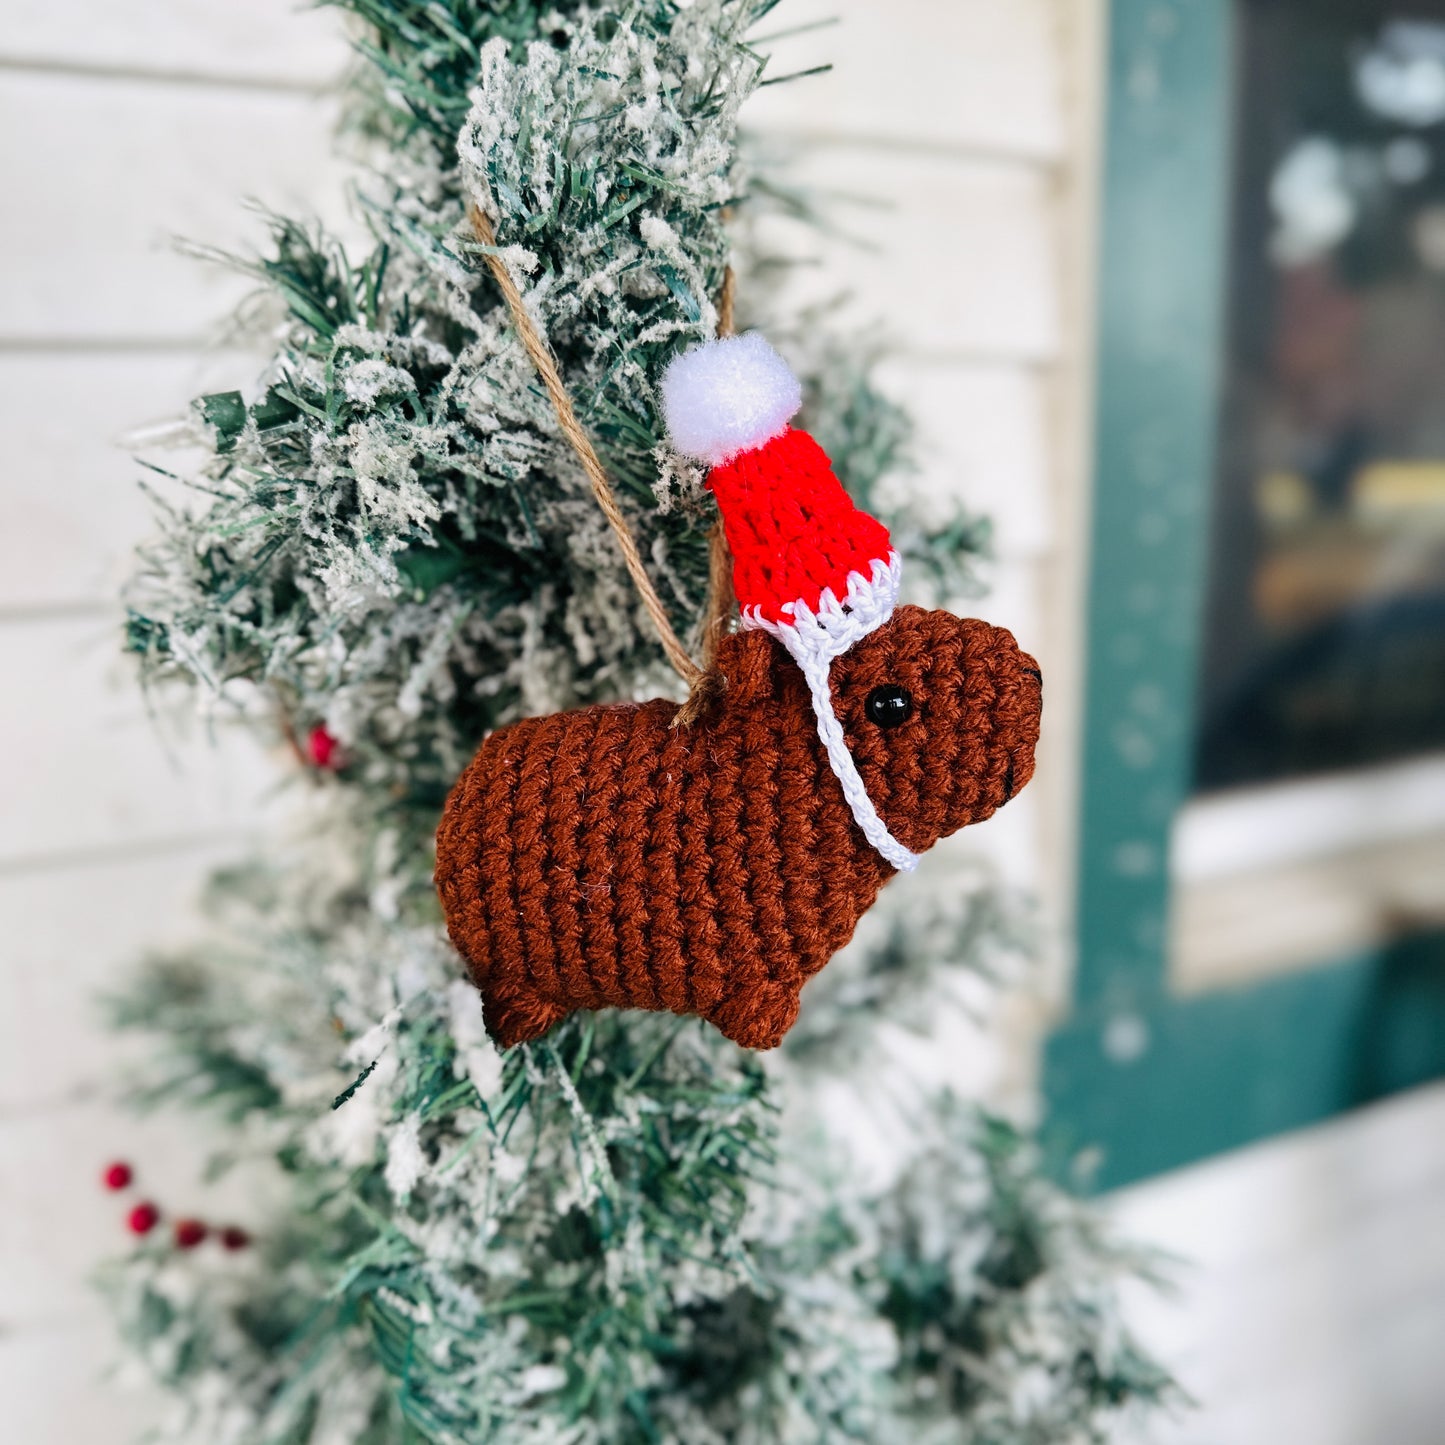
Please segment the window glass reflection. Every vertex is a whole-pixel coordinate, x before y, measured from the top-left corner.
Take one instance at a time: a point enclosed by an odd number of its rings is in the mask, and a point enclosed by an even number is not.
[[[1445,747],[1445,2],[1411,5],[1340,0],[1249,0],[1241,5],[1227,354],[1196,761],[1196,785],[1205,790],[1349,768]]]

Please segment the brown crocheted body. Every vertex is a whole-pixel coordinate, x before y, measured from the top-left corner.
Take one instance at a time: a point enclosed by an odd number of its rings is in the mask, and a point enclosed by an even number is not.
[[[893,871],[861,836],[821,749],[802,676],[783,650],[764,634],[729,638],[718,657],[729,684],[722,707],[693,726],[674,728],[672,702],[603,706],[520,722],[488,737],[456,785],[439,828],[436,879],[451,934],[482,992],[487,1028],[502,1047],[536,1037],[573,1009],[614,1006],[701,1014],[737,1042],[757,1049],[776,1046],[796,1018],[801,987],[846,941]],[[1004,632],[944,615],[907,608],[835,665],[839,712],[870,793],[902,842],[918,850],[999,805],[1031,775],[1038,714],[1037,671]],[[856,704],[873,686],[896,681],[916,689],[921,699],[916,737],[877,738]],[[938,686],[945,673],[972,676],[972,686]],[[972,748],[952,744],[971,733]]]

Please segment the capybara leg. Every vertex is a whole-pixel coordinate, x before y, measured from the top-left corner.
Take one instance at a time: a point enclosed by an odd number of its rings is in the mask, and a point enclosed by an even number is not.
[[[537,1038],[544,1034],[570,1011],[531,992],[515,991],[493,994],[483,990],[483,1019],[488,1032],[498,1047],[505,1049]]]
[[[743,990],[733,992],[705,1016],[728,1038],[744,1047],[760,1050],[776,1048],[796,1019],[800,1004],[799,989],[771,980],[763,980]]]

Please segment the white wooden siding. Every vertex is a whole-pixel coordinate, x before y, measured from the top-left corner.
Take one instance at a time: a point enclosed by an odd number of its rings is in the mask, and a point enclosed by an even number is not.
[[[1060,9],[1077,0],[895,0],[885,4],[846,0],[789,0],[757,33],[795,32],[774,46],[768,76],[784,76],[830,60],[832,73],[791,85],[769,86],[751,106],[750,120],[770,128],[831,143],[849,141],[860,153],[880,147],[906,153],[935,150],[972,158],[989,154],[1048,161],[1058,158],[1064,147],[1064,118],[1060,103]]]
[[[124,1241],[123,1222],[128,1203],[100,1189],[99,1172],[112,1158],[130,1159],[140,1168],[139,1187],[175,1212],[212,1213],[213,1196],[195,1185],[195,1165],[209,1147],[197,1123],[172,1117],[143,1119],[111,1102],[117,1073],[130,1051],[105,1029],[100,999],[146,951],[182,940],[194,924],[197,888],[205,871],[235,856],[236,844],[184,849],[125,850],[94,860],[0,872],[0,919],[6,1006],[0,1014],[0,1235],[0,1401],[4,1401],[4,1438],[29,1445],[73,1445],[137,1439],[161,1406],[142,1389],[118,1389],[107,1373],[118,1358],[112,1326],[93,1289],[93,1270]]]
[[[334,14],[298,10],[293,0],[20,1],[10,7],[0,53],[0,433],[6,437],[6,526],[0,530],[0,673],[8,681],[0,728],[0,894],[8,1001],[0,1047],[0,1367],[8,1434],[34,1445],[118,1438],[152,1406],[120,1399],[100,1379],[112,1342],[86,1276],[121,1240],[122,1205],[96,1187],[96,1171],[112,1156],[133,1157],[146,1187],[180,1210],[199,1143],[173,1124],[140,1123],[104,1101],[123,1048],[101,1028],[93,995],[151,944],[185,929],[204,868],[240,849],[275,766],[246,741],[159,740],[118,656],[114,588],[148,519],[122,439],[209,385],[246,385],[256,368],[248,357],[204,350],[247,283],[177,257],[174,236],[248,250],[262,234],[249,198],[291,212],[338,216],[344,176],[329,157],[333,109],[317,88],[347,62]],[[834,58],[834,74],[766,90],[753,113],[806,185],[867,200],[839,213],[878,249],[807,241],[824,264],[804,284],[852,292],[851,315],[864,325],[881,315],[900,350],[886,383],[915,404],[922,425],[920,486],[940,506],[962,504],[997,515],[1002,592],[1022,635],[1034,630],[1033,573],[1051,545],[1042,500],[1049,492],[1048,370],[1061,350],[1054,184],[1064,147],[1057,0],[913,0],[887,7],[796,0],[788,25],[831,12],[843,23],[781,45],[774,74]],[[1012,874],[1031,882],[1032,823],[1020,806],[990,845]]]
[[[795,150],[785,178],[816,201],[841,234],[836,239],[805,232],[795,253],[817,264],[800,267],[790,292],[801,304],[842,299],[837,325],[852,323],[877,331],[912,358],[937,364],[1046,365],[1057,358],[1060,345],[1057,264],[1052,225],[1055,212],[1050,167],[1032,160],[980,160],[931,152],[869,154],[843,142]],[[787,244],[778,227],[773,238]],[[812,81],[797,82],[799,92]]]
[[[337,214],[342,177],[328,161],[331,106],[308,95],[97,76],[6,71],[0,66],[0,163],[6,182],[6,203],[0,210],[0,343],[33,347],[198,343],[250,284],[216,267],[178,262],[174,238],[254,249],[263,223],[246,209],[251,199],[304,216]]]
[[[110,614],[97,617],[19,619],[0,627],[0,675],[19,683],[7,698],[5,722],[6,772],[0,816],[0,874],[127,852],[136,847],[153,849],[244,827],[255,814],[256,799],[275,776],[251,739],[232,731],[219,734],[213,746],[188,712],[177,716],[173,727],[156,728],[134,683],[133,668],[118,654],[119,618]]]
[[[195,77],[215,85],[243,81],[272,90],[295,86],[316,86],[337,73],[346,55],[337,43],[338,15],[292,0],[245,0],[244,5],[220,0],[127,0],[122,4],[99,0],[8,0],[4,35],[0,40],[0,64],[10,70],[25,67],[71,73],[94,71],[105,76],[129,74],[154,78]]]
[[[1260,1145],[1123,1192],[1113,1200],[1114,1223],[1130,1238],[1148,1240],[1185,1261],[1175,1272],[1178,1292],[1168,1297],[1139,1289],[1130,1299],[1132,1322],[1171,1365],[1200,1406],[1170,1423],[1120,1435],[1119,1445],[1386,1445],[1439,1445],[1445,1412],[1439,1361],[1445,1333],[1445,1229],[1440,1228],[1445,1181],[1445,1087],[1437,1085],[1318,1128]]]
[[[0,572],[0,914],[7,1007],[0,1024],[0,1382],[7,1439],[50,1445],[131,1438],[156,1405],[102,1383],[113,1336],[86,1280],[119,1241],[123,1205],[97,1188],[96,1172],[109,1157],[133,1158],[147,1188],[174,1210],[205,1210],[191,1173],[203,1142],[174,1120],[142,1122],[105,1101],[125,1048],[103,1029],[94,997],[148,948],[185,934],[203,872],[241,849],[275,767],[243,740],[164,744],[149,726],[116,647],[115,584],[147,521],[120,438],[210,385],[245,385],[255,367],[246,357],[202,350],[242,285],[175,257],[173,235],[245,248],[260,232],[244,200],[336,215],[343,176],[328,158],[332,109],[316,89],[346,62],[334,15],[281,0],[11,0],[0,52],[0,432],[5,438]],[[779,26],[837,14],[842,23],[780,44],[774,74],[834,59],[834,73],[765,91],[752,114],[807,185],[869,201],[839,211],[877,250],[807,239],[823,266],[802,281],[816,295],[851,290],[850,315],[883,324],[898,347],[883,384],[914,407],[920,426],[918,492],[940,512],[957,502],[995,517],[994,594],[980,607],[1039,654],[1049,680],[1049,723],[1035,787],[953,850],[986,849],[1010,880],[1043,887],[1065,958],[1088,430],[1092,224],[1101,0],[790,0]],[[1316,1445],[1433,1445],[1445,1402],[1436,1369],[1445,1283],[1436,1200],[1445,1184],[1445,1094],[1437,1090],[1129,1192],[1115,1207],[1122,1228],[1194,1258],[1176,1303],[1134,1299],[1137,1324],[1178,1366],[1204,1410],[1146,1436],[1159,1445],[1243,1445],[1297,1439]],[[993,1038],[994,1083],[1026,1089],[1032,1061]]]
[[[189,350],[138,350],[128,347],[7,351],[0,341],[0,435],[6,439],[4,468],[5,524],[0,530],[0,617],[112,609],[118,588],[129,570],[132,546],[148,529],[149,502],[137,482],[144,475],[123,443],[146,426],[170,420],[186,397],[236,384],[255,370],[254,360],[233,352],[202,357]]]
[[[290,211],[336,215],[343,179],[329,158],[333,108],[310,91],[346,61],[331,16],[295,11],[292,0],[137,0],[125,5],[22,0],[8,9],[0,68],[0,434],[5,437],[0,565],[0,912],[7,1007],[0,1022],[0,1384],[6,1438],[41,1445],[134,1437],[155,1414],[157,1401],[107,1386],[102,1376],[116,1354],[109,1323],[88,1282],[97,1262],[122,1244],[125,1203],[99,1189],[98,1170],[115,1156],[135,1161],[143,1188],[175,1212],[206,1209],[193,1177],[205,1141],[174,1119],[141,1121],[108,1101],[126,1047],[104,1029],[97,996],[152,948],[186,932],[205,871],[242,851],[278,770],[250,741],[235,735],[212,747],[195,729],[156,731],[120,652],[116,585],[149,522],[123,436],[175,413],[205,385],[248,383],[255,358],[203,351],[246,283],[176,256],[176,235],[246,251],[262,237],[248,198]]]

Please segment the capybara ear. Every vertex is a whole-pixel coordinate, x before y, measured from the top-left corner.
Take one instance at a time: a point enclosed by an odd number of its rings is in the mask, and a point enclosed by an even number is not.
[[[735,633],[725,638],[719,645],[715,665],[727,680],[725,697],[727,706],[756,704],[770,697],[774,689],[773,673],[782,651],[766,631],[748,630]]]

